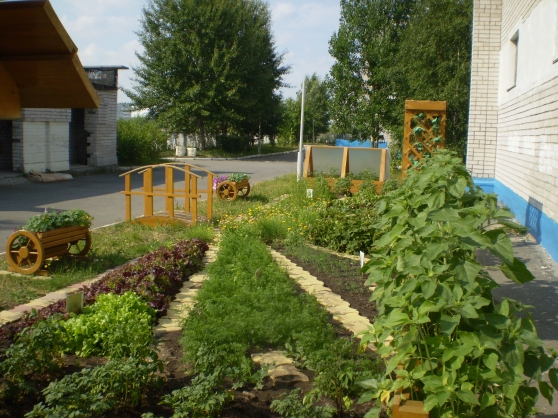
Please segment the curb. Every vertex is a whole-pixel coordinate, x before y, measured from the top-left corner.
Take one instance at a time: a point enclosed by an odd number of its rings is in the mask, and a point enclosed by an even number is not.
[[[243,160],[257,158],[272,156],[279,155],[289,154],[298,152],[298,150],[294,150],[292,151],[287,151],[274,153],[264,154],[259,154],[241,157],[225,158],[227,157],[165,157],[164,159],[168,161],[181,162],[185,160],[212,160],[216,161],[237,160]]]

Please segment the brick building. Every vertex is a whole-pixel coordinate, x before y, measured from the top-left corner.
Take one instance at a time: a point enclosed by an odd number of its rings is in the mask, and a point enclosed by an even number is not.
[[[71,165],[108,166],[117,165],[116,144],[117,98],[118,84],[118,70],[128,67],[118,66],[114,67],[84,67],[101,100],[99,109],[22,109],[21,119],[10,121],[0,121],[0,170],[12,170],[26,173],[32,170],[36,172],[69,170]]]
[[[477,183],[487,191],[494,191],[505,205],[509,207],[520,222],[529,227],[532,234],[547,250],[552,257],[558,261],[558,0],[474,0],[474,15],[471,87],[467,165]]]

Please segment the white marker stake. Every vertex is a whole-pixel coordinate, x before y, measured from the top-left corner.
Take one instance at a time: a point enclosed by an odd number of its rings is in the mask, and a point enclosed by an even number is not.
[[[361,250],[360,253],[360,263],[361,269],[364,265],[364,259],[365,255]]]

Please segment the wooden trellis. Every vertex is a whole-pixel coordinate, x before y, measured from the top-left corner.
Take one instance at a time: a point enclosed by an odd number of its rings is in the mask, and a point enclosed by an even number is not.
[[[408,169],[416,164],[424,158],[431,155],[437,149],[444,148],[445,140],[446,108],[446,101],[419,101],[407,100],[405,104],[405,117],[402,165],[403,174]]]

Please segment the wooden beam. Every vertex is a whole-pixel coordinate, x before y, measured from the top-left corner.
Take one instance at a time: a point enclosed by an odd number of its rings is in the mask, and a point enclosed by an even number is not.
[[[21,103],[20,92],[12,78],[0,62],[0,119],[5,119],[12,120],[21,118]]]
[[[427,101],[405,100],[405,109],[408,110],[438,111],[445,111],[447,107],[446,105],[446,101]]]

